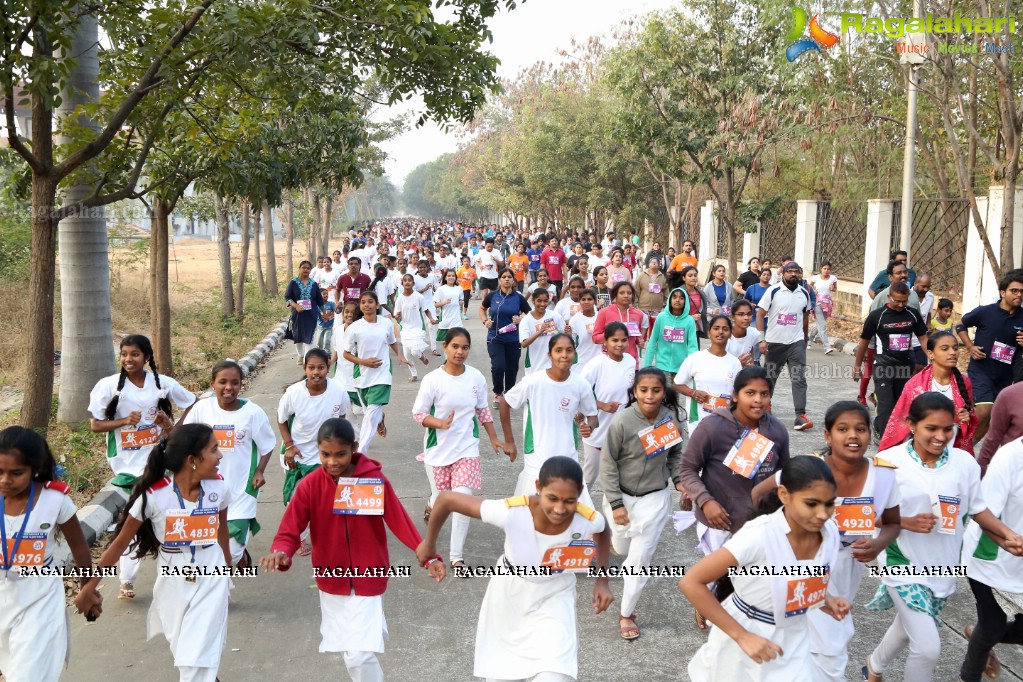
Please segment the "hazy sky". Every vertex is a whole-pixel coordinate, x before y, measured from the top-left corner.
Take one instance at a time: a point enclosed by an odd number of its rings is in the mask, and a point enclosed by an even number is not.
[[[559,61],[558,50],[570,48],[572,38],[582,41],[593,35],[609,35],[622,20],[651,11],[669,8],[677,3],[670,0],[528,0],[510,12],[502,12],[490,22],[494,38],[489,50],[502,61],[497,74],[502,78],[513,78],[521,69],[539,61]],[[406,175],[417,166],[456,149],[458,142],[454,134],[446,134],[435,125],[429,124],[421,128],[414,128],[383,145],[389,157],[385,165],[386,174],[400,189]],[[385,118],[415,107],[399,106],[379,113]]]

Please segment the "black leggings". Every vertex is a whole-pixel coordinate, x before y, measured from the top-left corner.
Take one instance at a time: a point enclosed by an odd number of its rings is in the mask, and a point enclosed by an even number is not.
[[[463,290],[464,309],[467,314],[469,307],[472,293],[471,289],[467,290]]]
[[[1006,614],[995,598],[991,587],[972,579],[967,579],[975,597],[978,616],[978,621],[972,632],[965,659],[961,667],[960,676],[965,682],[979,682],[987,663],[988,656],[995,645],[1000,643],[1023,644],[1023,623],[1020,618],[1021,614],[1016,614],[1013,620],[1009,622]]]
[[[521,353],[521,346],[516,343],[505,343],[496,340],[488,342],[487,346],[491,361],[491,369],[494,395],[501,395],[514,386],[516,381]]]

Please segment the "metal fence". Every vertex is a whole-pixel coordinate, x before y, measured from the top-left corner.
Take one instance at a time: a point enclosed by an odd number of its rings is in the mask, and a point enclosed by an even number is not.
[[[723,218],[719,215],[717,215],[717,237],[716,256],[720,259],[727,259],[727,227]],[[741,240],[740,243],[739,249],[741,252]],[[742,256],[739,252],[738,256]]]
[[[970,209],[968,200],[956,199],[945,201],[938,199],[915,199],[914,203],[911,236],[911,265],[917,273],[928,273],[931,277],[931,289],[955,300],[962,300],[965,274],[966,248]]]
[[[828,261],[832,264],[831,273],[841,278],[861,282],[863,278],[864,256],[867,226],[867,202],[861,202],[843,205],[830,202],[818,202],[817,207],[815,248],[813,270],[817,272],[823,262]]]
[[[780,204],[774,214],[761,222],[760,241],[760,258],[769,258],[776,268],[779,265],[783,256],[793,254],[795,247],[797,201],[788,201]]]

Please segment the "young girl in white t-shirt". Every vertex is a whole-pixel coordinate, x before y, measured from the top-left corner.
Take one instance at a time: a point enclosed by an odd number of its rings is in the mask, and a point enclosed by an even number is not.
[[[755,310],[751,301],[744,299],[740,299],[733,304],[731,312],[732,326],[732,333],[726,346],[727,352],[738,358],[743,367],[759,364],[759,342],[761,338],[759,331],[752,324],[755,317]]]
[[[675,384],[680,394],[691,399],[691,407],[688,411],[690,430],[694,429],[697,424],[718,408],[729,408],[735,379],[743,366],[737,357],[727,352],[727,343],[731,336],[732,322],[725,314],[712,317],[708,325],[708,338],[711,344],[708,348],[689,355],[685,359],[675,375]]]
[[[457,281],[457,272],[453,269],[446,269],[443,274],[444,284],[436,291],[434,305],[440,318],[437,325],[437,333],[436,338],[437,342],[443,343],[449,330],[461,325],[461,308],[462,290]]]
[[[434,324],[431,310],[423,296],[414,289],[415,281],[412,275],[406,274],[401,278],[402,290],[396,297],[394,305],[394,319],[398,322],[403,353],[408,358],[419,358],[425,367],[429,365],[429,359],[427,355],[428,343],[426,337],[428,330],[428,324]],[[419,380],[415,366],[409,361],[410,383]]]
[[[574,375],[580,373],[587,363],[602,352],[602,348],[599,344],[595,344],[592,339],[592,334],[596,318],[596,292],[592,289],[585,289],[579,296],[580,310],[566,321],[565,332],[574,338],[576,345],[576,358],[571,370]]]
[[[583,438],[583,460],[584,480],[588,488],[596,483],[599,472],[601,453],[613,417],[625,407],[635,375],[635,361],[630,357],[625,359],[625,353],[629,340],[627,327],[622,322],[611,322],[605,327],[604,352],[589,360],[580,375],[592,388],[598,412],[598,425],[589,435]]]
[[[527,314],[521,317],[518,330],[521,347],[526,350],[525,367],[526,375],[545,369],[551,364],[544,341],[548,339],[553,335],[564,331],[564,322],[562,318],[549,309],[550,296],[546,289],[539,289],[534,292],[532,297],[533,309]]]
[[[831,274],[831,265],[830,261],[824,261],[820,268],[820,274],[810,279],[810,284],[814,287],[816,295],[816,302],[814,310],[815,326],[809,332],[808,349],[812,346],[815,336],[820,338],[826,354],[830,354],[834,349],[827,334],[827,319],[832,315],[834,308],[833,294],[837,291],[838,277]]]

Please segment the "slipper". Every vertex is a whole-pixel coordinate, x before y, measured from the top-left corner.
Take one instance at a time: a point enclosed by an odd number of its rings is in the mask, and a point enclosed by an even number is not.
[[[377,428],[377,434],[382,438],[386,438],[387,434],[387,429],[385,424],[382,420]]]
[[[1001,663],[992,649],[989,654],[985,669],[983,673],[984,677],[990,679],[996,679],[1000,676],[1001,668]],[[966,626],[963,631],[967,640],[970,640],[974,629],[973,626]]]
[[[456,577],[458,577],[467,579],[472,577],[472,574],[467,570],[467,566],[463,560],[457,560],[449,564]]]
[[[236,564],[236,568],[247,568],[252,566],[252,559],[247,549],[243,550],[243,555],[240,561]]]
[[[423,514],[424,521],[429,521],[432,511],[432,507],[428,503],[424,511],[424,516]]]
[[[619,619],[619,626],[620,636],[627,641],[631,641],[640,638],[640,631],[636,623],[636,615],[634,614],[628,617],[620,616]],[[622,625],[622,621],[631,621],[633,625]]]
[[[310,543],[306,541],[302,541],[298,550],[297,554],[300,556],[310,556],[312,549]]]
[[[414,383],[418,381],[418,377],[416,376],[410,376],[407,381],[410,383]]]
[[[861,670],[864,682],[883,682],[883,678],[881,674],[874,672],[870,667],[869,658]]]
[[[122,583],[119,590],[118,599],[123,599],[130,600],[135,598],[136,594],[132,583]]]
[[[441,356],[441,354],[439,350],[434,350],[432,351],[434,356]]]
[[[429,360],[425,353],[419,358],[424,366],[428,366],[429,364]]]

